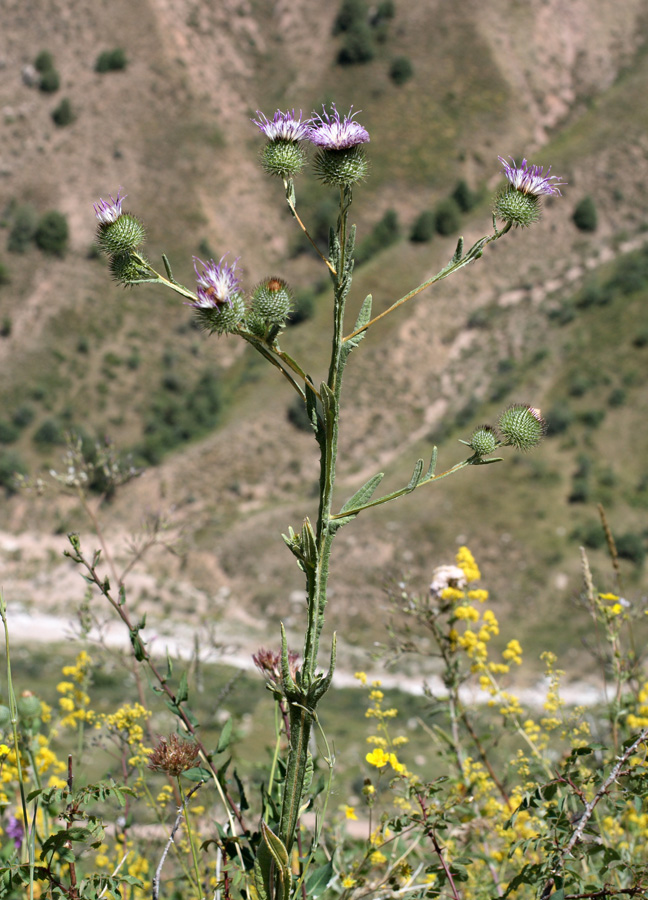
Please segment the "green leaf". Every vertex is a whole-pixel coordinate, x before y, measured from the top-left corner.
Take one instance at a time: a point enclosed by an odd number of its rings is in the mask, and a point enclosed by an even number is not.
[[[415,489],[421,479],[424,464],[422,459],[419,459],[416,463],[410,481],[407,486],[406,490],[410,492]]]
[[[364,300],[353,328],[353,333],[364,326],[371,320],[372,304],[372,295],[368,294]],[[360,342],[366,335],[366,331],[362,331],[344,343],[343,350],[346,354],[357,347]]]
[[[355,493],[344,504],[340,510],[340,514],[352,509],[362,506],[368,503],[378,486],[384,477],[384,473],[378,473],[373,476]],[[344,519],[335,520],[335,524],[340,525],[345,524],[355,516],[349,516]]]
[[[229,745],[231,740],[233,725],[233,721],[231,717],[224,725],[219,738],[216,750],[216,754],[219,754],[225,751]]]
[[[188,688],[188,680],[186,671],[184,671],[181,676],[180,682],[176,696],[175,700],[177,705],[179,705],[187,700],[189,695]]]
[[[459,262],[462,258],[463,255],[464,241],[463,237],[459,237],[455,252],[452,258],[452,262],[455,263]]]
[[[314,900],[324,892],[333,878],[334,872],[332,859],[329,859],[325,864],[314,870],[306,880],[306,894],[309,899]]]
[[[432,451],[431,460],[429,465],[425,477],[425,481],[433,477],[436,469],[437,459],[438,453],[438,449],[435,445]]]
[[[182,777],[186,778],[189,781],[197,783],[203,781],[209,781],[212,776],[212,772],[204,767],[196,767],[189,769],[182,773]]]

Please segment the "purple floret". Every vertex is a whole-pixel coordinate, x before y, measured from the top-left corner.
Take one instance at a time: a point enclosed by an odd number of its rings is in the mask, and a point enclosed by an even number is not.
[[[119,188],[116,199],[110,195],[110,203],[102,198],[96,203],[93,206],[96,217],[101,225],[106,225],[114,223],[122,214],[122,205],[123,201],[127,195],[120,197],[121,188]]]
[[[352,118],[358,113],[350,113],[342,119],[333,103],[332,113],[328,113],[323,106],[321,115],[313,112],[307,138],[314,144],[325,149],[332,150],[348,149],[370,141],[370,136],[365,128]]]
[[[567,184],[557,176],[550,176],[551,166],[544,175],[544,167],[530,164],[524,158],[520,166],[516,166],[514,158],[510,157],[511,165],[504,158],[498,157],[504,168],[506,177],[512,186],[522,193],[534,196],[547,195],[556,195],[561,196],[560,186]]]
[[[189,305],[199,309],[219,308],[226,304],[231,306],[233,298],[240,290],[240,283],[235,273],[236,264],[238,259],[230,266],[225,263],[225,256],[223,256],[217,265],[213,259],[205,263],[197,257],[193,257],[195,270],[197,278],[197,300]],[[203,267],[203,271],[199,271],[198,264]]]
[[[270,141],[281,141],[295,142],[307,138],[309,130],[309,121],[302,122],[302,110],[297,117],[294,110],[283,113],[280,109],[276,111],[271,121],[261,112],[257,110],[258,119],[251,119]]]

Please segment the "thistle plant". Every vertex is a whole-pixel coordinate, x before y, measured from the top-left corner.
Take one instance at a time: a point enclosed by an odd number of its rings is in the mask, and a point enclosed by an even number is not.
[[[311,243],[316,246],[297,210],[295,179],[305,167],[307,143],[317,148],[311,166],[317,179],[338,191],[339,207],[326,252],[316,247],[330,277],[332,290],[329,370],[322,381],[307,374],[309,366],[293,359],[280,342],[291,304],[291,291],[282,279],[275,276],[256,288],[247,302],[234,263],[194,260],[197,284],[191,289],[175,281],[167,257],[163,257],[165,274],[158,273],[140,252],[144,231],[134,216],[122,210],[123,196],[96,203],[99,245],[109,254],[113,276],[123,284],[157,283],[185,297],[204,330],[243,339],[276,368],[303,402],[320,454],[319,500],[316,519],[305,518],[298,528],[289,527],[283,538],[305,576],[307,608],[301,664],[297,670],[292,666],[284,630],[281,634],[280,676],[273,681],[273,692],[280,692],[288,710],[287,730],[290,741],[278,821],[264,822],[262,842],[257,854],[255,888],[259,897],[288,896],[291,890],[290,857],[312,767],[309,750],[311,729],[317,721],[317,707],[330,686],[336,659],[335,634],[332,638],[327,672],[318,671],[318,657],[325,620],[330,553],[336,534],[363,512],[435,483],[466,467],[493,463],[500,459],[489,454],[506,445],[525,451],[538,443],[544,432],[543,418],[535,408],[519,404],[502,413],[497,428],[486,424],[467,443],[470,454],[439,473],[436,447],[428,464],[418,459],[408,484],[376,499],[375,495],[384,473],[376,473],[340,506],[334,497],[343,378],[347,363],[375,323],[438,282],[479,259],[490,244],[506,235],[513,226],[526,226],[536,219],[541,195],[559,193],[555,176],[544,176],[541,168],[523,163],[520,168],[503,161],[509,185],[495,200],[492,232],[479,239],[467,251],[461,238],[451,259],[437,274],[407,291],[380,314],[372,316],[372,296],[366,296],[354,325],[346,323],[346,308],[354,271],[355,228],[349,218],[355,188],[370,172],[365,147],[371,140],[368,132],[352,112],[342,117],[335,106],[304,121],[301,113],[276,111],[271,119],[260,111],[253,121],[266,139],[260,163],[268,175],[282,179],[289,208]]]
[[[347,321],[346,310],[354,273],[355,227],[349,219],[355,190],[371,174],[367,150],[371,136],[352,111],[342,116],[334,105],[305,119],[301,112],[276,110],[271,119],[260,111],[252,121],[266,141],[259,152],[263,171],[282,182],[286,201],[296,223],[315,249],[331,283],[329,362],[323,377],[313,377],[309,361],[297,361],[285,347],[283,334],[293,303],[293,290],[278,273],[246,291],[235,259],[225,254],[217,261],[194,258],[195,284],[186,287],[175,279],[167,256],[159,273],[143,253],[145,227],[125,208],[122,192],[96,202],[97,242],[108,257],[112,277],[124,286],[155,284],[178,293],[203,330],[222,339],[243,339],[272,366],[302,402],[320,457],[317,514],[286,530],[283,539],[304,576],[307,600],[301,654],[291,651],[282,625],[279,653],[263,650],[254,658],[276,703],[278,734],[267,787],[262,798],[259,828],[249,824],[244,790],[238,803],[232,797],[219,756],[227,750],[232,732],[225,727],[214,751],[200,739],[198,721],[189,707],[186,674],[174,685],[171,661],[165,670],[153,658],[143,636],[144,620],[135,618],[127,603],[125,583],[102,546],[113,582],[99,571],[101,553],[86,558],[78,535],[70,535],[69,558],[81,568],[88,584],[106,599],[128,631],[135,664],[141,666],[175,718],[178,732],[146,745],[145,724],[151,716],[141,704],[128,704],[99,720],[90,709],[84,658],[76,665],[74,679],[59,685],[63,727],[75,728],[80,748],[87,737],[83,728],[101,726],[119,748],[122,769],[154,808],[156,803],[146,779],[154,772],[170,779],[157,798],[178,800],[176,820],[150,884],[157,898],[164,861],[184,821],[186,853],[179,863],[191,896],[206,897],[207,882],[201,874],[198,834],[187,801],[197,788],[187,791],[180,778],[213,784],[226,811],[227,824],[200,836],[217,847],[216,897],[284,900],[297,895],[318,897],[336,878],[343,894],[360,885],[363,868],[387,863],[385,821],[371,831],[369,846],[360,863],[336,869],[331,856],[309,875],[323,831],[320,820],[305,844],[299,822],[318,792],[331,789],[314,786],[311,736],[315,730],[326,743],[317,710],[330,687],[336,663],[336,636],[331,636],[326,671],[318,669],[327,606],[330,553],[339,530],[373,508],[435,484],[469,466],[482,466],[502,461],[495,453],[505,447],[527,452],[539,443],[546,428],[539,409],[520,402],[503,411],[495,424],[482,424],[464,444],[463,457],[438,470],[436,446],[429,460],[417,459],[407,485],[376,497],[384,472],[375,473],[340,505],[335,493],[343,381],[347,364],[376,323],[439,282],[480,259],[490,244],[538,219],[542,196],[560,195],[561,180],[524,160],[521,166],[501,160],[507,185],[493,201],[492,230],[466,249],[462,237],[447,264],[421,284],[410,286],[381,313],[373,315],[371,294],[365,297],[354,323]],[[478,568],[467,550],[437,590],[444,627],[436,614],[427,617],[443,656],[451,729],[449,740],[461,784],[447,803],[472,812],[477,808],[465,795],[480,765],[490,773],[488,757],[477,739],[478,762],[472,763],[459,744],[460,727],[471,728],[460,694],[466,658],[484,691],[497,701],[524,740],[530,741],[514,697],[501,689],[494,677],[520,661],[522,651],[515,639],[508,643],[501,662],[490,664],[488,644],[499,628],[493,614],[485,610],[478,631],[469,626],[481,618],[474,605],[486,599],[484,590],[466,587],[479,578]],[[450,896],[458,900],[459,862],[452,871],[442,839],[444,813],[435,799],[437,789],[413,774],[398,756],[404,736],[392,737],[379,683],[371,692],[371,715],[377,724],[367,765],[397,780],[401,811],[409,814],[407,833],[419,832],[436,859],[416,888],[426,894],[435,880],[450,886]],[[298,210],[295,181],[309,166],[316,179],[337,192],[338,206],[327,248],[318,247]],[[73,858],[70,853],[52,857],[42,880],[57,883],[58,897],[99,897],[104,889],[119,890],[121,861],[110,862],[103,832],[83,832],[87,843],[96,838],[108,876],[95,879],[96,892],[82,893],[71,867],[68,888],[60,889],[62,868]],[[70,776],[44,793],[41,784],[34,798],[43,810],[58,805],[71,830],[81,814]],[[33,893],[37,826],[31,827],[29,856],[16,870]],[[17,712],[13,705],[15,776],[21,779]],[[370,776],[363,792],[370,812],[377,800],[377,788]],[[502,804],[500,812],[514,813],[508,795],[493,776]],[[406,879],[404,856],[389,867],[395,879]],[[21,799],[23,825],[30,823],[24,792]],[[102,798],[118,791],[103,786],[95,791]],[[334,756],[326,744],[325,762],[331,770]],[[64,483],[75,490],[84,487],[70,476]],[[122,880],[131,886],[141,870]],[[123,791],[116,796],[118,802],[131,802]],[[282,756],[281,736],[287,741],[287,753]],[[354,807],[344,805],[349,819]]]

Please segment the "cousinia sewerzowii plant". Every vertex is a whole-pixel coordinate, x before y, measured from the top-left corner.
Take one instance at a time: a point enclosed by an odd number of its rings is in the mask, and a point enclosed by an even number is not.
[[[371,137],[354,112],[341,116],[335,105],[305,119],[301,113],[276,111],[271,119],[260,111],[253,121],[266,139],[260,161],[267,174],[282,179],[289,208],[329,272],[332,288],[329,370],[321,380],[310,377],[308,361],[298,362],[279,343],[291,305],[291,290],[280,277],[271,276],[247,297],[236,270],[236,261],[195,260],[196,284],[192,289],[176,282],[167,258],[163,255],[164,275],[155,270],[141,252],[145,229],[122,207],[125,197],[97,202],[98,243],[109,256],[112,276],[125,286],[152,282],[169,288],[183,297],[207,332],[244,339],[281,373],[303,402],[320,454],[319,502],[315,523],[307,517],[296,531],[291,527],[283,538],[305,576],[308,603],[300,668],[292,668],[284,631],[281,638],[280,678],[273,683],[273,692],[280,690],[288,709],[287,726],[289,746],[279,807],[267,803],[260,839],[250,837],[256,865],[248,889],[255,898],[288,897],[296,883],[301,887],[315,841],[294,874],[290,861],[301,811],[309,804],[307,788],[312,766],[309,749],[312,726],[317,723],[317,707],[330,685],[335,664],[335,635],[332,642],[328,672],[317,672],[317,659],[325,615],[331,546],[338,531],[363,512],[438,481],[470,465],[484,465],[498,460],[488,455],[504,445],[527,451],[541,439],[545,426],[538,410],[520,403],[502,414],[498,429],[489,425],[479,428],[468,443],[471,455],[438,473],[436,447],[428,466],[418,459],[409,482],[400,489],[377,498],[373,497],[385,473],[376,473],[340,506],[334,500],[343,376],[348,359],[376,323],[431,286],[479,259],[489,244],[503,237],[515,226],[527,226],[537,219],[541,196],[559,193],[555,176],[543,176],[543,170],[524,161],[521,167],[504,163],[508,187],[495,199],[492,233],[481,238],[466,251],[461,238],[452,257],[439,272],[419,285],[411,287],[382,313],[372,316],[372,295],[365,298],[356,321],[350,328],[344,317],[354,269],[355,227],[348,221],[355,188],[368,174],[366,147]],[[297,211],[295,179],[307,167],[309,143],[316,149],[311,165],[315,177],[338,192],[339,208],[327,249],[318,248]]]

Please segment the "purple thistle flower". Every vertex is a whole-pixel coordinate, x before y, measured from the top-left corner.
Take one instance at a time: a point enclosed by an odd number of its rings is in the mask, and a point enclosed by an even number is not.
[[[226,256],[223,256],[217,265],[213,259],[206,263],[194,256],[194,267],[197,278],[197,300],[189,305],[198,309],[218,309],[226,304],[231,307],[233,298],[238,292],[240,288],[240,283],[235,271],[237,260],[230,266],[224,262]],[[198,263],[204,268],[202,272],[198,270]]]
[[[110,203],[102,198],[93,206],[96,217],[101,225],[108,225],[114,223],[122,214],[121,208],[123,201],[127,195],[120,198],[121,186],[118,191],[116,200],[110,195]]]
[[[257,110],[258,119],[251,119],[270,141],[281,141],[296,142],[307,137],[309,130],[309,121],[302,122],[302,110],[297,118],[294,110],[283,112],[277,109],[271,122],[264,114]]]
[[[522,193],[536,197],[543,195],[556,195],[561,196],[559,185],[563,186],[566,182],[561,181],[559,176],[550,176],[551,166],[544,175],[544,167],[530,164],[524,158],[520,166],[517,166],[514,159],[510,157],[512,165],[507,162],[503,157],[498,157],[504,168],[506,177],[514,189]]]
[[[5,829],[6,836],[13,839],[16,850],[20,850],[24,837],[24,829],[21,821],[17,817],[12,816]]]
[[[370,141],[369,133],[363,126],[352,120],[357,113],[350,113],[341,119],[335,104],[332,104],[333,113],[329,114],[323,105],[321,115],[314,112],[310,122],[310,127],[308,133],[308,138],[313,144],[328,150],[337,150],[348,149]]]

